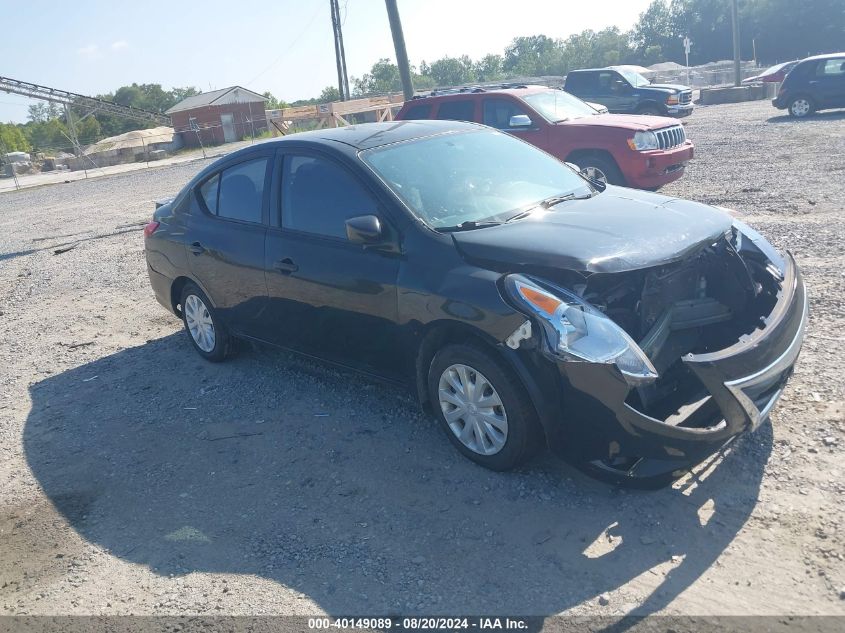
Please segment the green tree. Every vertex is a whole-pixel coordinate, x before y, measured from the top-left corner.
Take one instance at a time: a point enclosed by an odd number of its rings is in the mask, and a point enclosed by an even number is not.
[[[4,124],[0,123],[0,151],[7,152],[14,152],[16,151],[29,152],[32,147],[18,125],[12,123]]]
[[[565,67],[563,56],[564,52],[560,42],[544,35],[534,35],[514,38],[510,45],[506,48],[502,67],[509,75],[544,75],[563,74]]]
[[[437,86],[459,86],[477,82],[477,76],[475,64],[468,56],[465,55],[459,58],[444,57],[432,63],[428,69],[428,75],[430,75]]]
[[[496,81],[502,78],[504,74],[503,64],[505,59],[500,55],[496,54],[486,54],[475,66],[475,72],[479,81],[484,82]]]
[[[282,100],[276,98],[270,91],[267,91],[262,94],[267,100],[265,103],[265,108],[273,110],[278,109],[282,109],[289,106],[288,104]]]
[[[372,95],[387,94],[395,92],[400,92],[402,88],[398,67],[387,58],[382,58],[373,65],[369,73],[364,74],[361,78],[353,78],[353,94],[357,97]]]
[[[326,86],[321,93],[317,98],[319,103],[326,103],[338,101],[341,99],[340,93],[337,87],[331,86]]]

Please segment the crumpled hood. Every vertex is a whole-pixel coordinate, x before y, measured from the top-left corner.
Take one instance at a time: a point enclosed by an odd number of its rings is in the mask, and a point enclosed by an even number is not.
[[[661,265],[682,259],[689,253],[714,242],[731,228],[732,218],[722,211],[707,205],[637,190],[608,186],[605,191],[589,199],[564,202],[547,211],[537,210],[525,219],[506,224],[451,234],[463,257],[471,262],[501,264],[507,267],[542,267],[594,273],[614,273]]]

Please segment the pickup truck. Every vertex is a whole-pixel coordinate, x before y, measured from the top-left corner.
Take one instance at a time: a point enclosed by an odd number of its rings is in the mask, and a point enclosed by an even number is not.
[[[694,109],[691,88],[677,84],[654,84],[640,74],[629,69],[609,67],[601,69],[587,69],[571,71],[565,79],[564,90],[584,100],[599,103],[606,106],[611,113],[641,114],[683,117],[690,115]]]
[[[681,177],[688,161],[693,157],[694,149],[692,142],[686,138],[684,127],[675,120],[660,116],[633,116],[602,113],[583,101],[561,90],[538,85],[503,84],[492,86],[475,86],[437,90],[417,96],[406,102],[396,116],[397,120],[441,119],[481,123],[511,134],[544,150],[561,160],[577,165],[587,177],[617,185],[654,190]]]

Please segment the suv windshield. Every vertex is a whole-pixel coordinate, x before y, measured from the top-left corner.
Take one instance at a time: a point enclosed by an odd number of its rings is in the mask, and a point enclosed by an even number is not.
[[[636,72],[629,70],[618,70],[624,77],[633,87],[648,86],[650,83],[650,81],[642,75]]]
[[[432,228],[445,229],[478,222],[498,222],[507,220],[520,210],[527,209],[551,197],[569,194],[590,195],[593,190],[582,177],[558,160],[526,143],[509,135],[491,130],[480,129],[471,131],[445,134],[393,144],[361,152],[360,157],[392,190],[410,210]]]
[[[559,122],[564,120],[599,114],[596,110],[574,96],[561,90],[551,90],[524,95],[520,97],[551,122]]]

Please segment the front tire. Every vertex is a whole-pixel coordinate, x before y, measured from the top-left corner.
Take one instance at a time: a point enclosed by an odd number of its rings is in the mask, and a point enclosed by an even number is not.
[[[590,180],[598,181],[613,185],[622,186],[626,185],[625,179],[618,167],[612,160],[602,156],[590,155],[576,161],[579,165],[581,169],[581,174]]]
[[[446,346],[435,355],[429,368],[428,383],[429,398],[441,426],[454,446],[466,457],[484,467],[496,471],[510,470],[530,458],[538,448],[540,436],[539,424],[535,410],[526,392],[514,374],[502,361],[480,347],[459,344]]]
[[[204,358],[212,362],[220,362],[230,355],[231,347],[231,339],[226,329],[216,314],[207,296],[193,283],[187,283],[182,291],[180,303],[183,322],[187,334],[195,350]]]
[[[799,96],[792,99],[789,104],[788,107],[789,114],[793,117],[798,118],[804,118],[812,114],[815,110],[815,106],[812,100],[808,97],[803,96]]]
[[[666,116],[656,105],[651,104],[647,104],[642,106],[637,110],[637,114],[641,115],[658,116]]]

